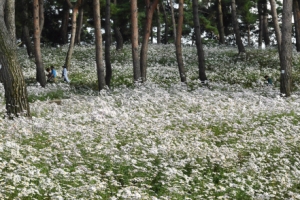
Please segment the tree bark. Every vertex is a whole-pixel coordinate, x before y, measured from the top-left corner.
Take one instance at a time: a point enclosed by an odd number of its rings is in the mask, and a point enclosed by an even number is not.
[[[245,52],[245,51],[241,38],[240,34],[239,27],[236,14],[236,5],[235,0],[231,0],[232,14],[232,20],[235,34],[236,38],[236,42],[238,47],[239,53],[244,52]]]
[[[225,43],[225,39],[224,26],[223,19],[222,4],[221,0],[217,0],[218,16],[218,26],[219,38],[219,42],[220,44],[224,44]]]
[[[184,66],[183,61],[182,55],[181,40],[182,35],[183,17],[183,6],[184,0],[179,0],[179,10],[178,19],[176,35],[176,39],[175,43],[176,49],[176,55],[179,71],[181,82],[187,83],[186,82],[186,75]]]
[[[83,14],[84,12],[83,7],[80,7],[79,9],[77,22],[76,31],[75,44],[80,44],[81,40],[81,36],[83,21]]]
[[[6,1],[1,0],[0,3],[0,76],[3,82],[4,87],[5,91],[6,109],[8,116],[12,118],[15,116],[30,116],[30,111],[29,104],[27,98],[27,92],[23,74],[19,65],[17,61],[16,50],[16,45],[8,29],[5,24],[4,14],[4,10]],[[9,8],[10,10],[9,14],[14,14],[14,6]]]
[[[202,83],[204,83],[208,80],[207,79],[205,71],[205,59],[204,54],[203,47],[201,39],[201,32],[199,19],[198,8],[198,0],[194,0],[192,1],[193,11],[193,17],[194,27],[196,39],[196,43],[198,60],[199,78]]]
[[[164,40],[164,44],[168,44],[168,34],[169,30],[168,21],[167,14],[166,13],[164,4],[162,3],[163,12],[164,16],[165,28]]]
[[[131,32],[132,32],[131,36],[132,46],[132,50],[133,68],[134,82],[141,82],[141,74],[139,60],[138,52],[139,50],[138,37],[139,39],[138,30],[138,13],[137,0],[132,0],[130,1],[131,5]]]
[[[77,0],[77,1],[74,7],[73,6],[72,19],[72,25],[71,38],[68,51],[67,54],[65,62],[65,65],[68,71],[70,70],[71,62],[72,55],[74,50],[75,37],[76,33],[76,26],[77,14],[80,6],[82,2],[82,0]]]
[[[292,45],[291,41],[292,25],[292,6],[293,2],[290,0],[283,0],[283,8],[282,29],[282,41],[280,55],[281,76],[280,79],[280,91],[284,96],[289,97],[291,94],[292,78]]]
[[[40,36],[41,36],[44,25],[44,11],[45,13],[44,8],[44,0],[40,0],[38,1],[39,5],[39,24]]]
[[[33,15],[34,21],[33,19],[34,25],[34,36],[33,34],[34,42],[34,50],[36,66],[36,78],[37,82],[39,82],[42,87],[45,87],[46,84],[46,80],[44,68],[42,61],[42,58],[40,46],[40,30],[39,23],[40,25],[39,13],[40,15],[39,11],[40,9],[39,0],[34,0],[33,3]]]
[[[157,10],[156,8],[157,13],[156,11],[157,15],[157,44],[160,44],[161,42],[161,30],[160,25],[161,27],[160,20],[160,15],[159,4],[157,4]]]
[[[67,2],[65,1],[64,0],[63,7],[63,11],[62,11],[63,13],[61,29],[60,30],[61,44],[67,44],[68,42],[68,32],[69,16],[69,12],[70,14],[69,10],[70,8]]]
[[[158,0],[154,0],[151,4],[150,0],[145,0],[146,6],[146,20],[144,28],[144,35],[141,49],[140,58],[140,66],[141,70],[142,82],[145,82],[146,80],[147,61],[147,55],[149,39],[152,25],[152,21],[154,10],[156,9],[158,2]]]
[[[110,15],[111,11],[110,10],[110,0],[106,0],[106,4],[105,19],[105,56],[105,63],[106,69],[105,82],[108,87],[110,87],[110,84],[112,75],[111,60],[110,55],[111,37],[111,32]]]
[[[263,34],[265,45],[268,46],[270,45],[270,41],[268,29],[268,15],[267,2],[266,0],[263,4]]]
[[[23,6],[24,7],[22,11],[22,40],[25,44],[26,45],[27,53],[30,58],[33,57],[33,50],[30,37],[28,25],[29,21],[28,16],[28,1],[26,0],[22,0],[21,3]]]
[[[15,18],[15,0],[6,0],[5,10],[4,15],[5,13],[5,23],[7,28],[9,32],[9,34],[13,42],[16,43],[16,35]]]
[[[261,0],[258,0],[257,6],[258,10],[259,26],[259,31],[258,42],[258,46],[261,47],[262,47],[263,33],[263,20],[262,5]]]
[[[172,21],[173,25],[173,31],[174,41],[176,41],[176,25],[174,11],[173,2],[172,1],[174,0],[170,0],[171,12]]]
[[[295,26],[296,42],[296,46],[297,52],[300,52],[300,1],[298,0],[293,0],[293,5],[294,21]]]
[[[281,33],[277,17],[276,5],[275,0],[270,0],[271,9],[271,13],[274,26],[275,32],[277,43],[278,48],[278,52],[280,52],[281,46]]]
[[[99,91],[103,90],[105,87],[104,68],[103,64],[102,49],[102,35],[101,31],[100,6],[100,0],[93,0],[94,17],[95,29],[95,33],[96,45],[95,43],[96,49],[96,59],[97,71],[98,83],[98,87]]]

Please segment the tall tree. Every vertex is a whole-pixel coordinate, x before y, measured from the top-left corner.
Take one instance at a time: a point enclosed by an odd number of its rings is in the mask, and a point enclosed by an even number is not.
[[[9,0],[6,2],[5,9],[5,21],[6,25],[9,30],[9,32],[11,39],[15,44],[16,40],[16,35],[15,18],[15,0]]]
[[[156,9],[158,2],[158,0],[154,0],[152,3],[150,0],[145,0],[146,6],[146,20],[144,28],[144,33],[141,50],[140,55],[140,66],[141,70],[142,82],[145,82],[146,80],[147,61],[147,55],[149,39],[152,25],[152,21],[154,10]]]
[[[157,18],[156,17],[157,21],[157,43],[160,44],[161,42],[161,31],[160,24],[161,26],[160,21],[160,13],[159,4],[157,4],[156,14]]]
[[[207,80],[206,74],[205,71],[205,61],[203,47],[201,39],[201,32],[199,19],[198,8],[198,0],[194,0],[192,1],[193,9],[193,14],[194,30],[196,38],[196,43],[198,60],[199,78],[201,82],[205,83]],[[220,42],[221,44],[221,41]]]
[[[113,22],[114,20],[113,26],[114,34],[116,41],[116,50],[121,50],[123,47],[123,37],[120,31],[120,28],[118,22],[117,17],[113,16]],[[117,2],[118,1],[114,0],[114,5],[117,6]]]
[[[294,20],[295,28],[296,42],[296,46],[297,52],[300,52],[300,0],[293,0],[293,6]]]
[[[29,25],[28,8],[28,1],[26,0],[21,0],[21,4],[23,5],[22,14],[21,22],[22,24],[22,40],[25,44],[26,45],[27,53],[30,58],[33,57],[33,49],[31,44],[31,40],[30,37],[28,23]]]
[[[75,44],[80,44],[81,40],[81,35],[83,23],[83,18],[84,10],[82,6],[79,9],[78,14],[78,18],[76,28]]]
[[[96,53],[96,59],[97,71],[98,83],[98,87],[99,91],[104,89],[105,87],[105,81],[103,61],[102,52],[102,40],[101,25],[100,4],[100,0],[93,0],[94,18],[95,27]]]
[[[45,87],[46,83],[46,80],[44,67],[42,62],[42,58],[40,44],[41,31],[40,28],[41,23],[40,16],[40,10],[41,10],[40,6],[43,6],[43,4],[41,5],[39,4],[39,0],[34,0],[33,3],[33,12],[34,18],[33,22],[34,26],[34,36],[33,34],[34,42],[34,51],[36,67],[36,78],[37,82],[39,82],[42,87]]]
[[[164,44],[167,44],[168,42],[168,34],[169,30],[168,19],[166,12],[165,6],[162,2],[162,6],[164,18],[164,22],[165,26],[164,24],[165,29],[164,38]]]
[[[141,81],[141,73],[140,69],[138,52],[139,50],[138,37],[139,39],[138,30],[138,13],[137,0],[132,0],[130,1],[131,13],[131,32],[132,50],[133,68],[134,81],[137,82]]]
[[[245,48],[244,47],[241,39],[239,27],[237,19],[236,10],[236,5],[235,0],[231,0],[232,16],[232,21],[235,35],[236,41],[238,47],[239,53],[244,52],[245,52]]]
[[[173,27],[174,42],[176,39],[176,26],[175,17],[173,4],[173,0],[170,0],[171,14],[172,21]]]
[[[275,32],[277,43],[278,48],[278,52],[280,52],[281,46],[281,33],[277,17],[276,5],[275,0],[270,0],[271,9],[271,13],[274,26]]]
[[[62,22],[60,30],[61,44],[67,44],[68,42],[68,28],[70,11],[68,10],[70,9],[69,5],[67,1],[63,1],[62,20]]]
[[[27,92],[25,83],[22,71],[20,66],[17,60],[16,51],[16,44],[11,36],[13,35],[10,31],[11,29],[6,26],[5,15],[14,15],[14,6],[9,8],[9,12],[4,12],[5,6],[9,4],[14,5],[14,0],[2,0],[0,3],[0,76],[4,86],[5,92],[6,108],[8,116],[12,117],[14,116],[30,116],[30,111],[29,104],[27,98]]]
[[[108,87],[110,87],[110,83],[112,75],[111,61],[110,56],[111,36],[111,32],[110,13],[111,13],[110,8],[110,0],[106,0],[105,19],[105,63],[106,69],[105,82]]]
[[[222,1],[220,0],[216,0],[218,13],[218,26],[219,38],[219,42],[220,44],[224,44],[225,42],[225,38],[224,27],[223,18],[222,5]],[[194,9],[194,0],[193,1],[193,11]],[[198,3],[197,4],[198,6]],[[197,12],[198,14],[198,11]],[[194,22],[195,24],[195,21]]]
[[[280,84],[280,92],[287,97],[291,96],[292,76],[292,45],[291,41],[292,25],[292,8],[293,2],[290,0],[283,0],[283,8],[282,29],[282,39],[280,55],[280,65],[281,69]]]
[[[175,41],[176,51],[176,55],[179,71],[181,82],[187,83],[186,82],[186,75],[184,66],[183,61],[182,54],[181,39],[182,35],[183,19],[183,6],[184,0],[179,0],[179,7],[178,20],[176,34]]]
[[[266,46],[269,46],[270,45],[270,41],[268,29],[268,13],[267,4],[267,0],[263,0],[263,10],[262,8],[263,12],[263,35],[264,41]]]
[[[66,0],[71,8],[72,8],[72,25],[71,38],[68,51],[67,54],[65,62],[65,66],[67,67],[67,70],[70,70],[71,60],[74,49],[75,38],[76,34],[77,16],[79,9],[83,1],[84,0],[77,0],[75,5],[73,6],[70,1],[71,0]]]

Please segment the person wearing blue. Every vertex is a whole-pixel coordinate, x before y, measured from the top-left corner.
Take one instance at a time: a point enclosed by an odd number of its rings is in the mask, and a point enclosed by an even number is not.
[[[53,82],[56,82],[57,73],[54,67],[55,66],[51,66],[51,76],[53,80]]]
[[[62,77],[63,77],[65,82],[70,83],[70,81],[68,77],[68,72],[66,66],[65,65],[61,67],[63,68],[62,72]]]

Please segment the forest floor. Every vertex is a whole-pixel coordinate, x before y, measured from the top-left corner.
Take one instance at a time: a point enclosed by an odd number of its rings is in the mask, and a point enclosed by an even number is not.
[[[125,46],[121,52],[112,51],[113,78],[110,90],[97,92],[97,82],[94,46],[76,46],[72,60],[72,67],[69,72],[70,84],[66,84],[61,81],[43,88],[33,81],[35,76],[34,61],[27,58],[25,49],[19,49],[18,55],[27,84],[32,119],[22,118],[10,120],[4,117],[0,118],[0,199],[241,199],[300,199],[300,97],[299,82],[300,78],[299,55],[294,51],[293,70],[293,95],[288,98],[281,97],[279,90],[279,57],[275,49],[247,49],[247,54],[237,55],[237,49],[226,47],[204,47],[209,85],[203,86],[198,79],[196,47],[183,47],[183,55],[187,78],[187,85],[181,83],[176,62],[174,45],[149,45],[147,82],[143,84],[133,84],[132,63],[130,46]],[[66,55],[67,47],[55,48],[48,47],[42,49],[45,68],[53,64],[60,71]],[[0,85],[0,114],[5,116],[4,88]],[[273,78],[274,86],[266,86],[264,78],[265,74]]]

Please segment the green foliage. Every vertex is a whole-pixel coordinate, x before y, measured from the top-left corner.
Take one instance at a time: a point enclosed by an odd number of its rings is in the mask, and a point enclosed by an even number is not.
[[[40,101],[51,100],[58,99],[62,99],[64,96],[64,91],[62,90],[58,90],[54,91],[51,91],[47,93],[45,93],[38,95],[34,95],[32,94],[28,96],[28,102],[32,103],[38,100]]]

